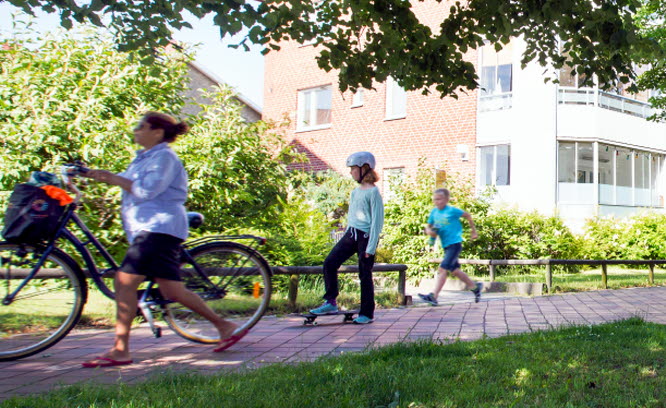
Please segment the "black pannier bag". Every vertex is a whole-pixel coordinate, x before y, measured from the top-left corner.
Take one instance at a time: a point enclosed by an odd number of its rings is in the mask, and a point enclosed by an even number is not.
[[[60,205],[59,201],[49,197],[44,189],[28,184],[17,184],[14,189],[9,199],[9,204],[5,214],[2,236],[6,240],[13,243],[28,244],[35,244],[50,239],[55,233],[58,226],[59,220],[63,213],[65,207]]]

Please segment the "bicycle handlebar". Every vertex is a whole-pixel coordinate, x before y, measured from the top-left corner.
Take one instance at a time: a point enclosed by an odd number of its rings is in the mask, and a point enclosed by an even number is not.
[[[80,201],[82,194],[78,188],[72,183],[72,179],[79,175],[86,174],[90,169],[86,167],[80,162],[76,162],[74,163],[70,163],[64,164],[61,168],[61,175],[64,183],[70,190],[74,192],[76,196],[74,201],[77,203]]]

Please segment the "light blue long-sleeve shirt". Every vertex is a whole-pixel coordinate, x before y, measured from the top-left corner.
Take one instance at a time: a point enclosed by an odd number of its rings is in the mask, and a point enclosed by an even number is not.
[[[382,230],[384,221],[384,207],[382,198],[377,187],[366,189],[362,189],[358,187],[351,192],[348,215],[348,226],[362,231],[368,233],[369,237],[366,252],[371,255],[375,254],[379,239],[380,234]]]
[[[132,181],[131,192],[123,190],[121,211],[124,229],[129,242],[132,243],[137,233],[143,231],[168,234],[184,240],[188,235],[188,222],[184,204],[187,198],[187,174],[180,160],[170,147],[166,141],[146,150],[139,150],[136,157],[125,171],[118,174]]]

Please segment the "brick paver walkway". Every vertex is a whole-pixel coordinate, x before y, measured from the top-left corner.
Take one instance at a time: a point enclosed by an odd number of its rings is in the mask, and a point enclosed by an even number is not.
[[[120,382],[132,383],[145,380],[147,376],[169,370],[184,370],[210,373],[243,367],[254,367],[277,362],[309,361],[322,356],[359,351],[392,343],[417,339],[468,340],[548,329],[564,325],[581,324],[597,324],[637,316],[652,322],[666,324],[666,287],[597,291],[530,298],[486,299],[477,304],[468,302],[429,307],[422,305],[411,307],[376,311],[376,323],[364,326],[341,324],[342,316],[320,316],[318,326],[302,326],[303,319],[296,316],[266,317],[239,343],[223,353],[211,353],[213,347],[186,342],[165,328],[163,338],[156,339],[151,336],[148,327],[143,327],[133,330],[132,341],[134,364],[129,366],[99,369],[82,369],[79,363],[102,353],[110,346],[113,335],[111,331],[74,331],[55,346],[41,354],[17,361],[0,363],[0,400],[13,395],[41,392],[60,386],[87,381],[108,384]]]

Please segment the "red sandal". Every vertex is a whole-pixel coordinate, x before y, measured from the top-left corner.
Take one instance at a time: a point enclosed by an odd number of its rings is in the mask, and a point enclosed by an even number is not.
[[[109,367],[122,366],[132,364],[134,360],[128,360],[122,361],[113,359],[108,357],[99,356],[87,361],[82,363],[82,367],[86,368]],[[93,362],[97,360],[99,362]]]
[[[221,340],[217,347],[212,351],[214,352],[221,352],[227,349],[238,342],[239,341],[250,331],[248,329],[237,334],[231,336],[225,339]]]

